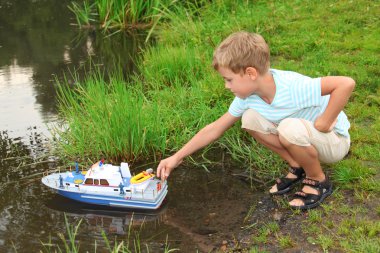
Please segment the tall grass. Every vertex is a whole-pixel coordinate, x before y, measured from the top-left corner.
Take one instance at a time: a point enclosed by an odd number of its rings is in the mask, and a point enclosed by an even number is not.
[[[93,1],[85,0],[81,5],[76,2],[72,2],[68,8],[75,14],[78,25],[82,28],[94,27],[106,31],[110,31],[114,33],[127,29],[155,27],[159,21],[167,20],[169,18],[173,18],[179,11],[186,12],[188,16],[198,15],[199,9],[209,4],[210,1],[206,0],[97,0]]]
[[[76,2],[72,2],[71,6],[68,6],[69,9],[75,14],[77,23],[81,27],[85,27],[83,26],[89,27],[91,22],[93,22],[96,20],[92,17],[93,15],[93,13],[92,13],[94,6],[94,4],[90,4],[88,0],[84,1],[83,0],[83,5],[81,5]]]
[[[89,0],[85,0],[82,5],[72,1],[72,5],[67,7],[76,15],[77,22],[80,27],[93,25],[103,30],[120,30],[128,28],[150,26],[157,19],[160,9],[165,6],[169,6],[173,2],[177,2],[172,0],[99,0],[95,0],[91,5]]]
[[[66,120],[62,128],[56,127],[54,130],[60,139],[59,146],[64,153],[72,157],[94,157],[105,156],[109,158],[121,158],[129,160],[133,160],[137,157],[142,157],[146,155],[152,156],[155,152],[165,152],[167,132],[165,128],[159,127],[161,120],[158,113],[158,109],[157,105],[147,101],[144,94],[139,89],[138,83],[133,87],[127,85],[121,73],[112,75],[107,84],[103,75],[99,70],[88,77],[84,83],[77,81],[72,89],[60,83],[58,86],[60,114]]]

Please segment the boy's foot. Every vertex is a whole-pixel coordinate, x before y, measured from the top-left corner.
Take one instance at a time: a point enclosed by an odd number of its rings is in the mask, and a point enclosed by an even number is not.
[[[301,191],[295,193],[295,196],[293,200],[289,202],[290,207],[294,209],[301,209],[301,210],[314,208],[320,205],[326,197],[332,194],[332,185],[326,176],[326,178],[324,181],[320,182],[309,178],[305,178],[302,182],[304,186]]]
[[[290,191],[290,190],[294,188],[294,186],[304,178],[305,174],[303,168],[299,167],[289,167],[289,172],[285,177],[279,178],[276,180],[276,184],[269,190],[270,194],[275,195],[283,194]]]

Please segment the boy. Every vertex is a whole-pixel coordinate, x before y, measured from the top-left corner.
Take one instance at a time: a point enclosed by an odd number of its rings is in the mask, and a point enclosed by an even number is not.
[[[168,177],[171,171],[180,164],[185,157],[216,140],[237,121],[241,118],[242,122],[242,128],[260,143],[276,153],[289,164],[289,173],[284,177],[277,179],[275,185],[269,190],[270,194],[282,194],[291,190],[297,183],[302,181],[303,186],[289,203],[292,208],[299,209],[308,209],[316,207],[328,196],[332,193],[332,185],[322,170],[320,162],[329,163],[341,160],[348,152],[350,145],[350,137],[348,131],[350,124],[342,110],[355,87],[355,81],[349,77],[335,76],[330,76],[319,78],[312,78],[293,72],[270,69],[269,55],[269,48],[265,41],[260,35],[246,32],[238,32],[231,35],[220,44],[214,53],[213,66],[225,80],[225,87],[235,94],[235,98],[226,113],[214,122],[201,129],[188,143],[172,156],[161,161],[157,169],[157,176],[164,180]]]

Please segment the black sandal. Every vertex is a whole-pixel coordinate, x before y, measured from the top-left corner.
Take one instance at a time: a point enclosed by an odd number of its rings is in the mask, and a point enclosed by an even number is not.
[[[304,193],[306,192],[300,191],[295,193],[295,198],[293,199],[299,199],[303,201],[304,205],[298,206],[294,206],[290,205],[291,208],[296,209],[302,210],[315,208],[321,204],[325,198],[332,194],[332,185],[326,176],[326,179],[322,182],[317,181],[309,178],[305,178],[302,182],[303,186],[307,185],[318,191],[318,194]]]
[[[288,192],[295,187],[295,185],[299,182],[305,177],[305,173],[303,168],[302,167],[296,168],[298,167],[289,167],[289,172],[295,175],[297,177],[295,178],[288,178],[284,177],[276,179],[277,191],[269,194],[273,195],[278,195],[283,194]]]

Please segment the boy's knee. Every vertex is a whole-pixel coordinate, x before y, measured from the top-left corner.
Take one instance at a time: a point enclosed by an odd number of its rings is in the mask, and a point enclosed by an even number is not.
[[[291,118],[287,118],[283,120],[282,120],[277,129],[279,134],[280,138],[279,137],[281,143],[286,146],[290,144],[294,144],[300,146],[310,146],[310,138],[309,133],[306,127],[302,121],[301,119]]]
[[[251,130],[255,131],[255,125],[257,125],[256,123],[259,113],[252,109],[247,109],[243,114],[241,120],[242,124],[242,128],[246,130]]]
[[[247,131],[251,132],[251,131],[260,133],[265,134],[269,134],[277,131],[276,130],[274,126],[274,125],[267,120],[260,114],[255,110],[253,109],[248,109],[243,113],[241,121],[242,121],[242,128]]]

